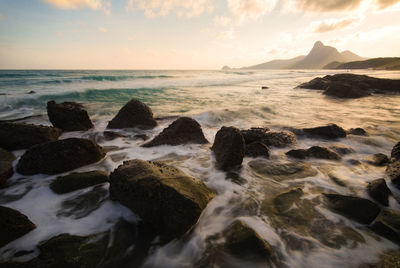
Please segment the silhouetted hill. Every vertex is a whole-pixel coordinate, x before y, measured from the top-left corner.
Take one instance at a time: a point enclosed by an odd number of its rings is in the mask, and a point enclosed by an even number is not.
[[[343,63],[337,62],[332,62],[323,67],[325,68],[323,69],[369,69],[392,70],[400,70],[400,58],[398,57],[385,57],[381,58],[376,58],[360,61],[355,61]]]
[[[304,56],[299,56],[291,59],[275,60],[274,60],[260,64],[248,67],[245,68],[254,69],[288,69],[289,67],[290,66],[297,63],[306,57]]]

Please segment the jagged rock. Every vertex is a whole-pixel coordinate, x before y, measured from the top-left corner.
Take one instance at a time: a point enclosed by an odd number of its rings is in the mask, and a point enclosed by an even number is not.
[[[373,165],[378,166],[385,166],[389,161],[389,159],[385,154],[379,153],[372,155],[371,159],[368,159],[367,162]]]
[[[367,190],[370,196],[376,201],[385,206],[388,206],[389,204],[388,198],[391,193],[390,189],[388,188],[385,180],[383,179],[377,179],[368,183]]]
[[[327,148],[318,146],[313,146],[306,150],[302,149],[298,149],[289,151],[285,154],[287,155],[294,158],[304,159],[310,157],[321,159],[336,160],[340,160],[341,158],[338,154],[331,150]]]
[[[152,111],[147,105],[136,99],[132,99],[126,104],[122,107],[118,113],[108,124],[107,128],[115,129],[128,128],[150,129],[156,127],[158,123],[154,120]]]
[[[113,140],[117,138],[125,138],[126,136],[122,134],[112,131],[104,131],[103,133],[104,139],[108,141]]]
[[[203,183],[199,180],[185,174],[178,169],[160,162],[137,160],[126,161],[110,174],[110,197],[118,201],[129,208],[159,233],[163,240],[169,240],[180,236],[187,232],[197,221],[201,213],[208,203],[214,197],[214,193]]]
[[[21,124],[2,122],[4,123],[0,123],[0,146],[8,150],[14,150],[25,149],[30,147],[34,145],[48,142],[52,141],[56,141],[61,134],[61,130],[57,128],[44,126],[40,126],[29,124]]]
[[[56,174],[68,171],[90,164],[97,162],[103,158],[105,154],[102,148],[91,140],[76,138],[67,138],[69,139],[60,140],[43,144],[37,145],[27,150],[20,159],[17,165],[17,172],[24,175],[32,175],[41,173],[46,174]]]
[[[217,168],[226,171],[230,169],[235,168],[241,165],[242,163],[245,152],[245,144],[244,139],[239,129],[232,127],[222,127],[217,133],[215,137],[214,143],[211,149],[214,153],[216,158],[216,164]]]
[[[4,246],[14,240],[26,234],[32,230],[36,228],[35,224],[30,221],[28,217],[17,211],[8,207],[0,206],[0,248]]]
[[[65,102],[57,104],[55,101],[49,101],[47,104],[47,111],[50,122],[56,127],[61,129],[64,131],[85,131],[93,127],[93,125],[86,110],[84,110],[82,105],[74,102]]]
[[[391,158],[393,158],[399,160],[400,160],[400,142],[398,142],[393,148],[391,152]]]
[[[344,129],[335,124],[329,124],[331,125],[317,127],[311,128],[306,128],[302,129],[303,133],[310,136],[314,136],[326,139],[335,139],[342,138],[346,137],[346,133]]]
[[[389,177],[390,178],[392,183],[398,188],[400,189],[400,160],[396,160],[389,163],[386,169],[386,173]]]
[[[348,134],[360,136],[368,136],[367,132],[362,128],[352,128],[346,132],[348,133]]]
[[[108,173],[104,171],[98,170],[86,172],[78,173],[72,173],[65,176],[60,176],[49,185],[52,191],[58,194],[62,194],[71,192],[80,189],[87,188],[87,187],[106,182],[108,181]]]
[[[247,145],[246,144],[245,154],[246,156],[253,157],[262,157],[269,158],[270,154],[270,152],[267,146],[264,144],[260,142],[254,142]]]
[[[171,124],[152,140],[144,144],[143,147],[150,147],[162,145],[169,145],[192,144],[204,144],[208,142],[204,135],[200,125],[197,121],[191,118],[187,117],[180,117]]]
[[[380,211],[380,207],[370,200],[353,196],[347,196],[335,194],[324,194],[328,202],[328,208],[335,212],[340,214],[348,218],[356,221],[363,224],[370,224],[378,215]]]
[[[267,160],[259,159],[248,162],[248,164],[251,169],[255,171],[259,175],[275,179],[280,181],[285,180],[299,178],[312,177],[317,175],[317,171],[313,169],[310,165],[306,163],[290,162],[278,163]]]

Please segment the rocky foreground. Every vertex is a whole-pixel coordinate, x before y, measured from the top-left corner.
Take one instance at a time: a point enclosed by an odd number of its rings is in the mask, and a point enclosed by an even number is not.
[[[109,193],[111,199],[124,205],[141,218],[141,224],[137,225],[121,220],[112,232],[83,236],[60,234],[38,244],[39,256],[25,263],[17,262],[0,263],[0,267],[94,267],[139,266],[148,254],[154,238],[158,236],[157,245],[162,245],[174,239],[184,237],[195,227],[202,213],[216,193],[199,179],[188,175],[175,167],[159,161],[146,161],[138,159],[127,159],[110,174],[100,170],[69,174],[55,179],[48,187],[56,194],[64,194],[89,187],[109,183]],[[366,189],[369,199],[357,196],[348,196],[332,192],[321,193],[314,200],[302,199],[304,193],[302,188],[295,188],[288,191],[270,196],[262,203],[261,209],[270,216],[271,226],[275,228],[286,228],[295,232],[301,230],[302,234],[313,234],[315,238],[327,247],[336,248],[349,243],[365,243],[364,237],[352,228],[342,228],[340,233],[329,232],[338,225],[326,219],[315,207],[316,201],[321,201],[325,208],[350,220],[378,235],[400,245],[400,213],[390,209],[389,197],[393,195],[383,178],[378,178],[368,184]],[[342,161],[342,156],[352,152],[353,148],[314,146],[307,148],[293,148],[298,138],[328,140],[344,139],[349,135],[369,135],[362,128],[347,130],[333,124],[325,126],[284,131],[271,131],[266,128],[254,128],[242,130],[235,127],[222,127],[216,134],[211,152],[215,158],[215,167],[227,173],[227,178],[233,174],[239,174],[244,157],[256,158],[247,164],[259,177],[275,179],[279,181],[316,176],[317,172],[306,160],[312,158],[334,161]],[[8,180],[14,172],[28,176],[39,174],[59,174],[101,161],[107,154],[106,150],[92,140],[81,138],[58,139],[62,132],[91,129],[93,124],[81,105],[70,103],[57,104],[52,101],[47,105],[49,118],[54,127],[37,126],[26,124],[0,123],[0,187],[9,187]],[[257,232],[241,220],[235,220],[222,232],[210,238],[208,242],[222,241],[207,249],[198,266],[207,265],[220,254],[227,254],[239,259],[251,261],[256,260],[271,265],[282,266],[279,251],[262,238]],[[116,131],[121,128],[151,129],[158,125],[149,106],[137,100],[130,100],[109,123],[107,127],[115,130],[102,132],[104,139],[111,140],[126,137]],[[201,144],[208,143],[198,122],[191,118],[180,117],[153,139],[143,144],[144,148],[162,145]],[[18,211],[0,205],[0,248],[34,230],[36,225]],[[363,77],[354,77],[339,75],[318,79],[307,85],[312,88],[322,87],[329,92],[333,87],[355,83],[360,91],[371,93],[366,89],[382,85],[382,81]],[[371,165],[386,166],[386,177],[400,190],[400,142],[394,146],[390,157],[378,153],[368,160]],[[87,195],[63,204],[67,209],[89,201],[97,207],[104,201],[105,189],[95,187]],[[288,147],[286,164],[269,161],[271,149]],[[307,243],[281,233],[283,238],[295,241],[291,246],[304,249]],[[18,158],[15,171],[12,163],[17,160],[11,151],[26,149],[22,156]],[[383,256],[389,255],[393,262],[400,262],[400,252],[390,252]],[[93,209],[84,208],[73,217],[78,218],[88,215]],[[339,179],[332,176],[332,180],[345,187]],[[388,89],[397,81],[386,81]]]

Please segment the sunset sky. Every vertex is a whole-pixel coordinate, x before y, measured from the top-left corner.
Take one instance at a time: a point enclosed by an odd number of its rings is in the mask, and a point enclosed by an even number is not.
[[[236,67],[251,65],[279,58],[289,58],[308,53],[315,41],[321,40],[324,44],[334,46],[341,51],[346,49],[365,57],[400,56],[400,0],[214,0],[28,0],[0,0],[0,68],[5,69],[72,69],[218,69],[225,65]]]

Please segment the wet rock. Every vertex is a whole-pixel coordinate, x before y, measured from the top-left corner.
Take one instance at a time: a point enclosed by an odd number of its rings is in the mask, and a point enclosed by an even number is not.
[[[270,130],[267,128],[250,128],[252,129],[245,130],[241,130],[241,133],[243,137],[246,144],[246,145],[255,142],[262,142],[262,140],[266,138],[266,132]]]
[[[399,160],[400,160],[400,142],[398,142],[393,148],[391,152],[391,158],[393,158]]]
[[[0,148],[0,161],[8,162],[12,162],[17,158],[12,153],[4,149]]]
[[[338,145],[330,146],[330,150],[331,149],[340,155],[345,155],[350,154],[355,152],[355,150],[350,147],[349,147],[345,145],[340,145],[342,144]]]
[[[4,188],[6,184],[6,181],[14,174],[13,167],[11,163],[11,162],[4,161],[0,161],[0,188]]]
[[[333,97],[350,99],[355,98],[359,98],[368,96],[372,95],[367,91],[366,91],[355,85],[352,85],[345,82],[332,82],[326,86],[323,94],[329,96]]]
[[[134,136],[134,138],[141,139],[144,141],[148,140],[149,138],[147,135],[143,134],[138,134]]]
[[[356,166],[358,166],[362,164],[359,160],[355,159],[348,159],[346,162],[351,165]]]
[[[400,160],[394,160],[396,161],[391,161],[388,165],[386,169],[386,173],[389,177],[390,178],[392,183],[398,188],[400,189]]]
[[[0,248],[4,246],[14,240],[28,233],[32,230],[36,228],[35,224],[30,221],[27,216],[24,215],[18,211],[7,207],[0,206]]]
[[[245,144],[244,139],[239,129],[232,127],[222,127],[217,133],[215,137],[214,143],[211,149],[215,155],[217,168],[223,170],[227,171],[233,168],[239,167],[242,163],[245,152]]]
[[[277,195],[273,200],[274,206],[276,210],[280,213],[286,212],[287,211],[292,207],[294,202],[300,198],[303,194],[303,192],[301,188],[296,188],[284,193]]]
[[[262,157],[269,158],[270,154],[270,152],[267,146],[264,144],[260,142],[253,142],[253,143],[246,145],[245,154],[246,156],[253,157]]]
[[[267,86],[262,86],[261,89],[266,90],[264,89],[269,89],[269,87]]]
[[[386,155],[381,153],[376,153],[378,154],[374,154],[371,159],[367,159],[367,162],[373,165],[378,166],[384,166],[389,162],[389,158]]]
[[[296,139],[295,135],[291,132],[287,131],[277,132],[272,132],[272,131],[266,133],[266,137],[262,140],[263,143],[268,146],[281,147],[285,147],[292,144],[296,143]]]
[[[394,229],[395,230],[400,231],[400,213],[396,211],[387,209],[385,209],[381,211],[381,212],[376,220],[376,221],[380,221],[386,225]]]
[[[313,146],[306,150],[302,149],[292,150],[287,152],[286,155],[295,158],[304,159],[310,157],[321,159],[336,160],[340,160],[341,158],[338,154],[331,150],[325,147],[315,146]]]
[[[258,159],[249,162],[249,167],[255,171],[259,175],[267,177],[272,178],[279,181],[292,179],[299,178],[312,177],[317,175],[317,171],[313,169],[310,165],[306,163],[294,162],[286,162],[278,163],[266,160]]]
[[[235,220],[231,225],[227,227],[223,234],[225,238],[225,242],[224,247],[226,252],[237,258],[252,261],[258,260],[267,261],[272,259],[274,254],[272,247],[255,231],[240,220]]]
[[[387,251],[389,252],[382,253],[379,257],[379,261],[373,264],[366,264],[361,266],[360,268],[389,268],[400,267],[400,251]]]
[[[340,214],[350,219],[358,222],[364,224],[368,224],[372,222],[378,215],[380,211],[379,206],[367,199],[357,197],[353,196],[347,196],[335,194],[324,194],[328,202],[328,208],[335,212]]]
[[[34,145],[48,142],[52,141],[56,141],[61,134],[61,130],[57,128],[44,126],[39,126],[30,124],[26,124],[6,123],[2,122],[4,123],[0,123],[0,147],[4,148],[8,150],[14,150],[25,149],[30,147]]]
[[[35,94],[36,92],[32,90],[33,91],[30,91],[26,94]]]
[[[331,125],[317,127],[311,128],[306,128],[302,129],[302,132],[306,135],[313,136],[325,139],[330,139],[328,140],[342,138],[346,137],[346,133],[344,129],[339,126],[335,124],[329,124]]]
[[[368,183],[367,190],[370,196],[376,201],[385,206],[388,206],[389,204],[388,198],[391,193],[390,189],[388,188],[385,180],[383,179],[377,179]]]
[[[171,124],[152,140],[144,144],[143,147],[150,147],[162,145],[170,145],[193,144],[204,144],[208,142],[204,135],[200,125],[197,121],[191,118],[187,117],[180,117]]]
[[[348,134],[360,136],[368,136],[367,132],[362,128],[352,128],[346,132],[348,133]]]
[[[347,184],[341,179],[335,175],[331,173],[327,175],[329,176],[328,177],[336,184],[343,187],[347,187]]]
[[[368,228],[377,234],[399,245],[400,245],[400,237],[399,233],[395,231],[391,228],[380,221],[374,221]]]
[[[74,102],[65,102],[57,104],[55,101],[49,101],[47,104],[47,113],[50,121],[54,126],[63,130],[64,131],[85,131],[94,127],[86,110],[84,110],[82,105]]]
[[[79,189],[83,189],[94,185],[103,183],[108,181],[108,173],[104,171],[97,170],[93,171],[78,173],[72,173],[65,176],[60,176],[49,185],[52,191],[58,194],[62,194],[71,192]]]
[[[180,236],[187,232],[197,221],[201,213],[208,203],[214,197],[214,193],[203,183],[199,180],[188,176],[178,169],[160,162],[137,160],[126,161],[110,174],[110,196],[113,200],[117,200],[121,203],[129,208],[140,217],[160,234],[162,240],[169,240]]]
[[[108,124],[107,128],[115,129],[130,128],[149,129],[154,128],[157,124],[153,117],[153,114],[151,110],[147,105],[136,99],[132,99],[126,104],[122,107],[118,113]]]
[[[108,141],[113,140],[119,138],[126,138],[126,136],[117,132],[111,131],[104,131],[103,133],[104,139]]]
[[[41,173],[46,174],[56,174],[65,172],[90,164],[97,162],[103,158],[105,154],[102,148],[91,140],[76,138],[67,138],[69,139],[60,140],[38,145],[28,149],[20,159],[17,165],[17,172],[24,175],[32,175]]]

